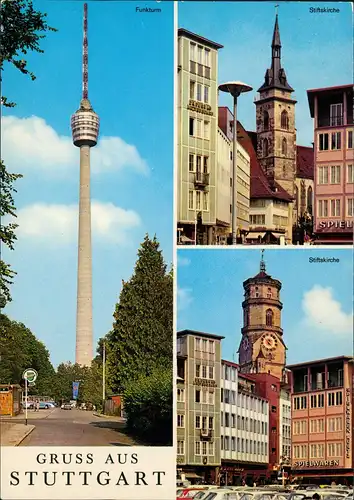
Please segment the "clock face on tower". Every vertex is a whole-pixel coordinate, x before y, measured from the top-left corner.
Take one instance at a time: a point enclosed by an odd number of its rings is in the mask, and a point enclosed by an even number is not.
[[[275,335],[271,334],[265,334],[262,338],[262,347],[268,351],[272,351],[276,349],[278,344],[278,341]]]

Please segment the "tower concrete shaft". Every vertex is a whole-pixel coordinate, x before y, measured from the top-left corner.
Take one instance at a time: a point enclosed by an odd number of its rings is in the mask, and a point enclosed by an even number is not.
[[[80,148],[80,181],[79,204],[79,227],[78,250],[77,302],[76,337],[76,363],[85,366],[90,366],[93,355],[93,337],[92,314],[92,260],[91,237],[91,209],[90,186],[90,145],[82,145]]]
[[[80,178],[79,201],[79,220],[78,253],[77,298],[76,339],[76,355],[75,362],[82,366],[90,366],[93,358],[93,333],[92,310],[92,258],[91,235],[91,208],[90,185],[90,148],[97,144],[99,129],[99,117],[93,110],[88,97],[88,35],[87,4],[84,4],[83,66],[83,90],[80,108],[71,116],[71,126],[74,145],[80,148]]]

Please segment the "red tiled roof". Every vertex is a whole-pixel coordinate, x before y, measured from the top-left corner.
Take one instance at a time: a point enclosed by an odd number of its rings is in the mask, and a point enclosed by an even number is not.
[[[250,168],[251,172],[250,187],[250,198],[256,198],[277,199],[290,202],[292,201],[292,197],[276,182],[274,182],[274,187],[272,187],[270,181],[266,176],[261,167],[258,161],[256,153],[256,138],[257,136],[255,132],[246,131],[238,121],[237,126],[237,133],[238,141],[250,156]]]
[[[297,152],[296,159],[297,157],[296,166],[296,173],[297,177],[309,179],[314,179],[314,152],[312,147],[297,146]]]

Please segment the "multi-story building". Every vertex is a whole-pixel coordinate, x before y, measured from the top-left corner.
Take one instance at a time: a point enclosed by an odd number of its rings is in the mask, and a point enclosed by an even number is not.
[[[353,402],[353,364],[354,358],[349,356],[341,356],[288,366],[292,373],[291,381],[292,405],[292,473],[295,477],[303,477],[304,481],[324,483],[333,481],[343,484],[353,480],[353,418],[352,414]]]
[[[177,362],[178,366],[177,393],[177,466],[182,477],[189,479],[196,479],[203,480],[210,484],[218,481],[221,461],[220,419],[221,407],[221,341],[223,337],[202,332],[184,330],[177,333]]]
[[[291,394],[289,386],[283,386],[280,388],[279,403],[279,445],[280,461],[280,465],[283,470],[284,467],[284,472],[289,473],[291,465]]]
[[[233,164],[233,115],[227,107],[219,107],[219,127],[218,132],[217,155],[217,227],[224,230],[219,231],[219,243],[222,238],[229,237],[231,233],[231,217],[233,181],[232,162]],[[237,231],[240,238],[244,237],[248,233],[249,227],[250,184],[250,159],[249,155],[242,145],[238,142],[237,151]]]
[[[219,44],[183,29],[178,29],[178,126],[177,138],[178,159],[177,178],[177,205],[178,239],[179,243],[188,242],[196,242],[202,244],[211,244],[215,241],[214,228],[216,224],[217,143],[218,135],[218,88],[217,84],[218,64],[218,50],[223,46]]]
[[[315,89],[307,91],[311,116],[314,120],[315,173],[314,180],[315,199],[314,210],[314,230],[319,244],[333,243],[337,244],[344,243],[353,244],[354,198],[353,113],[353,85],[344,85],[343,86]]]
[[[235,485],[242,484],[243,480],[248,484],[252,484],[256,481],[265,481],[268,476],[268,439],[269,417],[269,406],[267,400],[259,396],[256,382],[244,374],[239,373],[237,364],[223,360],[222,365],[221,394],[221,455],[220,484]]]

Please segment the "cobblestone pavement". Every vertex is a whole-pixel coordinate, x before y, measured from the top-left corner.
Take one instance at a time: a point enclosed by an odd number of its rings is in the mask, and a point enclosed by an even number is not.
[[[35,424],[36,428],[19,446],[107,446],[111,445],[120,446],[128,446],[137,445],[139,444],[126,434],[124,422],[113,418],[96,416],[91,412],[76,409],[68,410],[62,410],[56,407],[46,418],[36,419]]]

